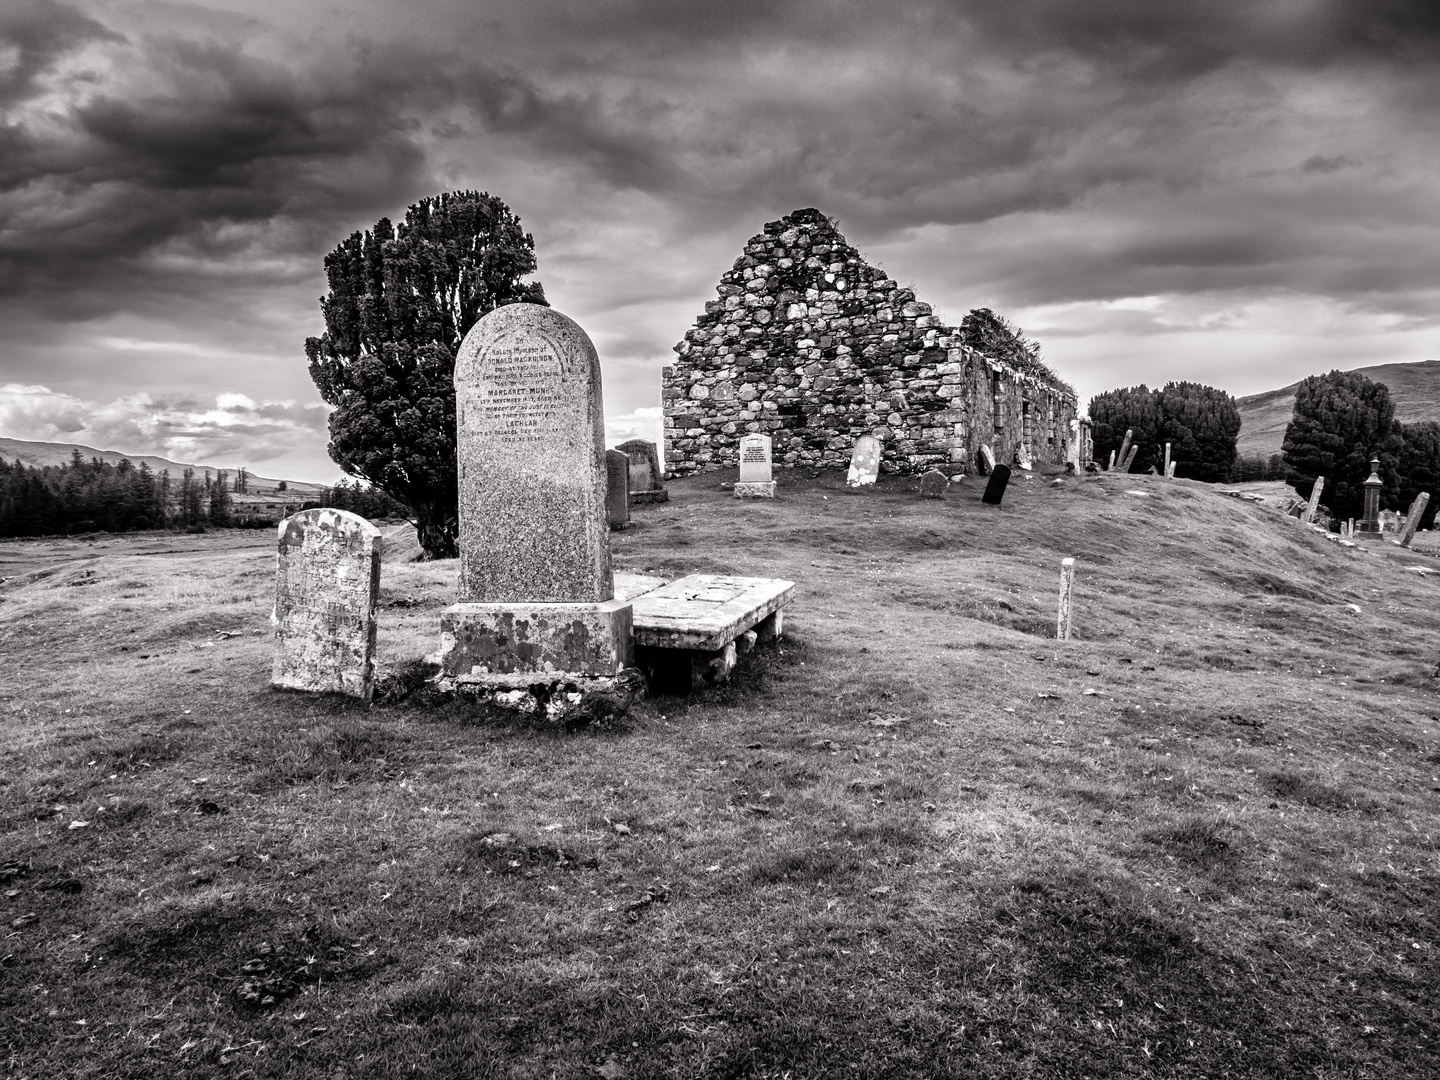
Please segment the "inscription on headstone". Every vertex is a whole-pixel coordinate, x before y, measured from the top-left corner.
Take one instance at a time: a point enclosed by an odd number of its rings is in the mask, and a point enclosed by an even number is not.
[[[376,635],[375,615],[381,563],[381,532],[366,519],[347,511],[324,508],[301,512],[280,522],[275,611],[277,623],[272,685],[289,689],[347,694],[369,702],[373,689],[373,659]]]
[[[478,321],[463,341],[455,366],[459,500],[460,594],[465,602],[602,602],[613,597],[613,582],[606,509],[607,489],[599,360],[591,340],[576,323],[553,309],[528,303],[499,307]]]
[[[991,475],[982,498],[983,503],[1000,506],[1012,472],[1008,466],[1001,464],[997,464]]]
[[[611,529],[626,529],[630,522],[630,490],[629,486],[630,464],[628,455],[618,450],[606,450],[607,482],[607,495],[606,506],[609,525]]]
[[[874,484],[877,478],[882,448],[881,442],[875,435],[863,434],[856,439],[846,482],[853,487]]]

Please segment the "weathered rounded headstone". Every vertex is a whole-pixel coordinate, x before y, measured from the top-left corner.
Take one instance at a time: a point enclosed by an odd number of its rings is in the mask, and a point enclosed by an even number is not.
[[[943,499],[949,487],[949,480],[942,472],[933,469],[928,471],[921,477],[920,492],[923,497],[937,499]]]
[[[341,509],[319,508],[292,515],[279,524],[275,614],[276,622],[272,685],[288,689],[347,694],[369,702],[373,691],[373,659],[376,636],[376,604],[379,586],[382,541],[379,529],[363,517]]]
[[[530,304],[512,304],[495,309],[477,322],[465,337],[455,363],[459,489],[460,588],[462,600],[473,602],[600,602],[614,596],[606,505],[607,486],[599,358],[591,340],[575,322],[551,308]]]
[[[990,477],[985,491],[982,497],[982,502],[997,506],[1001,504],[1011,473],[1009,466],[997,463]]]
[[[874,484],[877,478],[882,449],[881,441],[875,436],[870,434],[862,434],[855,441],[851,462],[847,476],[847,485],[858,486]]]
[[[633,658],[631,603],[614,599],[607,507],[607,473],[599,363],[593,344],[578,324],[550,308],[517,303],[494,310],[474,325],[462,344],[455,368],[459,489],[460,602],[441,612],[441,675],[455,686],[534,695],[537,685],[607,688]],[[534,699],[548,711],[553,693]]]
[[[629,462],[629,486],[632,497],[638,493],[661,489],[662,472],[660,468],[658,450],[655,443],[639,439],[634,439],[618,445],[616,449],[625,454]]]

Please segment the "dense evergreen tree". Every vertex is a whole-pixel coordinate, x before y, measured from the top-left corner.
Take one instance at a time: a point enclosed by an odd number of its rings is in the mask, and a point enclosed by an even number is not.
[[[1397,464],[1398,479],[1397,508],[1407,512],[1413,501],[1422,491],[1430,495],[1418,527],[1425,529],[1433,528],[1437,511],[1440,507],[1440,422],[1426,421],[1413,424],[1402,424],[1402,447]]]
[[[1133,470],[1143,472],[1153,465],[1158,468],[1163,462],[1162,416],[1160,406],[1160,393],[1143,385],[1117,389],[1096,395],[1088,405],[1092,426],[1094,459],[1103,465],[1108,463],[1112,450],[1117,454],[1116,468],[1124,467],[1118,456],[1127,430],[1134,430],[1132,444],[1138,448]]]
[[[500,199],[483,192],[465,191],[424,199],[410,207],[398,228],[383,218],[370,231],[353,233],[324,259],[330,293],[320,302],[327,332],[305,342],[311,376],[325,401],[336,408],[330,417],[330,457],[348,473],[363,479],[409,506],[423,550],[430,558],[454,556],[458,523],[453,369],[458,347],[475,320],[498,306],[516,302],[546,303],[541,285],[520,280],[537,269],[532,237],[521,230],[520,221]]]
[[[1381,508],[1392,509],[1399,503],[1400,476],[1398,466],[1404,447],[1404,430],[1394,421],[1394,407],[1387,387],[1354,372],[1334,371],[1302,380],[1297,389],[1293,417],[1287,428],[1282,448],[1288,471],[1286,479],[1302,498],[1309,498],[1317,476],[1326,477],[1321,501],[1341,520],[1363,515],[1364,482],[1370,474],[1370,459],[1380,457],[1380,475],[1385,484],[1381,494]]]
[[[1223,390],[1193,382],[1171,382],[1160,393],[1160,409],[1163,419],[1157,456],[1159,464],[1163,468],[1163,442],[1171,442],[1171,459],[1177,463],[1175,475],[1212,483],[1229,481],[1236,456],[1236,444],[1241,425],[1240,417],[1234,398]]]
[[[1171,443],[1171,459],[1177,463],[1176,475],[1208,482],[1227,482],[1231,477],[1236,459],[1236,443],[1241,423],[1234,399],[1223,390],[1193,382],[1171,382],[1162,389],[1150,390],[1144,384],[1097,394],[1089,404],[1095,460],[1106,463],[1112,450],[1119,452],[1127,430],[1134,432],[1132,445],[1138,448],[1132,471],[1164,470],[1164,443]]]

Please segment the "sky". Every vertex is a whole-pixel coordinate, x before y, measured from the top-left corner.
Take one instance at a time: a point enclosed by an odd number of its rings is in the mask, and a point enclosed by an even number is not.
[[[972,307],[993,307],[1041,343],[1046,361],[1085,398],[1114,387],[1194,379],[1245,396],[1330,369],[1440,358],[1440,11],[1434,0],[1008,0],[1001,2],[789,0],[313,0],[0,0],[0,437],[76,443],[326,483],[341,475],[325,454],[327,412],[307,374],[303,340],[322,331],[323,256],[345,237],[442,190],[481,189],[503,198],[533,236],[547,299],[588,331],[601,354],[609,441],[660,436],[659,372],[749,237],[792,209],[813,206],[834,217],[849,240],[954,324]]]

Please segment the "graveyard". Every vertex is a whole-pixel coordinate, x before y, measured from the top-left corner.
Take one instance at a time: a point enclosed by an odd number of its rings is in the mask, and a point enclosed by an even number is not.
[[[272,533],[146,534],[0,542],[0,705],[7,717],[0,852],[5,932],[0,962],[6,1068],[14,1077],[307,1076],[1428,1076],[1435,1061],[1440,743],[1436,558],[1371,538],[1345,548],[1279,510],[1191,480],[1015,468],[999,505],[985,504],[983,476],[922,492],[923,478],[882,473],[876,485],[849,486],[844,469],[776,468],[773,497],[737,498],[735,468],[670,480],[667,501],[636,504],[609,540],[615,573],[673,581],[692,574],[794,581],[781,639],[750,650],[717,686],[637,698],[623,717],[568,727],[427,688],[413,673],[437,649],[442,612],[461,601],[458,561],[412,562],[413,532],[382,529],[373,699],[273,689],[276,540]],[[1061,561],[1074,558],[1070,641],[1055,640]]]

